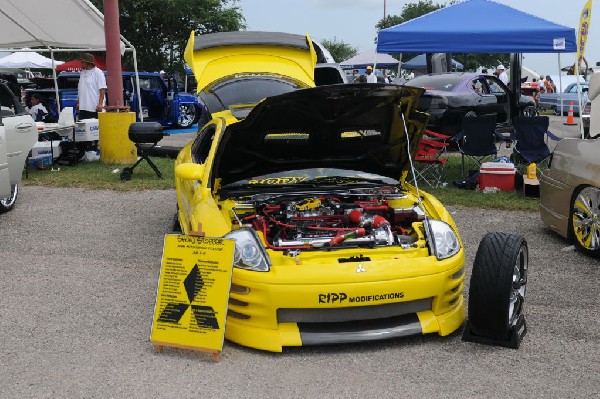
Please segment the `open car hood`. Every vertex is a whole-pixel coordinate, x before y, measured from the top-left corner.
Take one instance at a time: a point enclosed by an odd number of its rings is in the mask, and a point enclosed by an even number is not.
[[[304,36],[284,33],[243,31],[237,32],[224,32],[201,35],[197,35],[192,31],[185,50],[184,59],[191,68],[198,83],[197,87],[199,92],[212,84],[230,76],[235,76],[241,74],[259,74],[280,75],[300,83],[306,87],[314,87],[314,69],[317,57],[309,35]]]
[[[423,89],[404,86],[360,83],[325,86],[300,90],[278,96],[268,97],[254,108],[245,120],[228,126],[223,134],[215,158],[212,179],[220,178],[222,185],[271,173],[297,169],[331,167],[368,172],[400,180],[409,167],[408,152],[414,154],[425,128],[428,114],[414,110]]]

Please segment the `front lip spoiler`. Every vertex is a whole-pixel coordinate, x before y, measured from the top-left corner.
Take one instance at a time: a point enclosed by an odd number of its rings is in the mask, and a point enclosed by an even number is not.
[[[422,334],[422,328],[416,313],[389,318],[367,321],[357,321],[337,323],[298,323],[301,340],[303,345],[314,345],[333,344],[381,340],[399,337]]]

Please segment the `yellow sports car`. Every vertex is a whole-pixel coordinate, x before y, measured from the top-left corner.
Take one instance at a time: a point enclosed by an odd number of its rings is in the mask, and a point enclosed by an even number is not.
[[[242,345],[278,352],[282,347],[385,339],[412,334],[438,333],[445,336],[460,328],[466,318],[463,294],[464,254],[453,218],[435,198],[405,182],[411,164],[409,155],[415,152],[428,116],[414,110],[422,89],[391,85],[369,84],[336,85],[311,88],[315,54],[309,36],[240,32],[190,37],[185,58],[192,67],[205,98],[213,97],[212,120],[203,127],[195,140],[182,149],[176,161],[177,219],[183,234],[202,230],[206,235],[236,239],[236,247],[225,338]],[[260,87],[264,101],[251,89]]]

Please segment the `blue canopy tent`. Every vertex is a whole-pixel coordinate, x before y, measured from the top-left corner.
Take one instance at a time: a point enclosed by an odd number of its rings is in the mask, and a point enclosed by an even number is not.
[[[575,29],[560,25],[490,0],[468,0],[438,10],[398,25],[378,31],[377,52],[382,53],[535,53],[577,52]]]
[[[467,0],[440,9],[401,24],[379,31],[376,50],[383,53],[511,53],[511,70],[515,71],[510,77],[514,95],[511,101],[514,107],[520,95],[521,53],[560,53],[575,53],[577,49],[575,29],[563,26],[490,0]]]
[[[426,54],[421,54],[406,62],[402,63],[402,68],[408,70],[427,70]],[[464,69],[464,65],[453,59],[452,60],[452,68],[461,70]]]
[[[361,53],[347,60],[340,62],[340,66],[345,69],[363,69],[367,66],[374,66],[377,68],[397,68],[400,62],[388,54],[378,53],[373,49]]]

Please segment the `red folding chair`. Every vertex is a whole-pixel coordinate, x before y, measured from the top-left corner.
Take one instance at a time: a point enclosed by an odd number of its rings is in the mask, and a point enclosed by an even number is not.
[[[424,138],[420,142],[414,158],[415,179],[424,183],[434,188],[441,186],[444,182],[444,167],[448,159],[447,148],[449,144],[448,140],[452,137],[431,131],[426,130]]]

